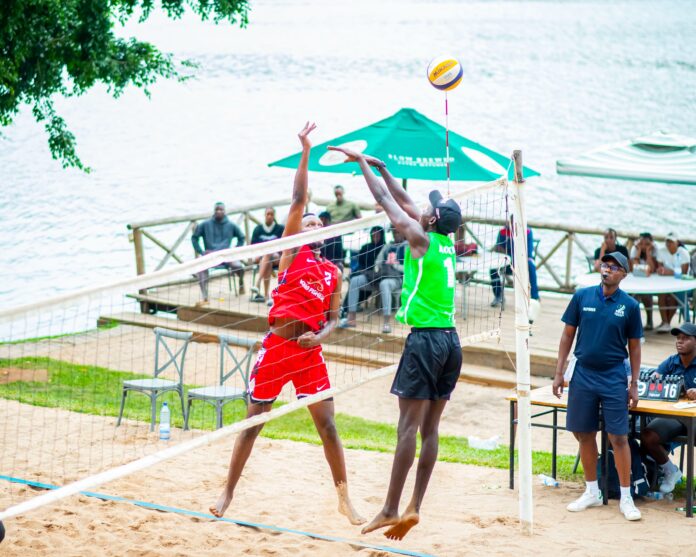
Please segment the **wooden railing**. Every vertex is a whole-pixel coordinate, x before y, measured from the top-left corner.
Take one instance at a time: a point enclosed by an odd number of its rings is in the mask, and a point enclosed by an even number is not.
[[[541,242],[536,246],[535,261],[539,276],[539,289],[546,291],[569,293],[574,291],[574,276],[589,270],[586,258],[593,256],[595,248],[601,244],[604,228],[569,226],[538,221],[528,221],[536,240]],[[191,246],[188,252],[191,256],[183,256],[176,252],[184,242],[190,242],[190,237],[196,223],[211,216],[210,212],[131,223],[127,225],[134,245],[137,275],[146,273],[145,241],[162,252],[154,270],[159,270],[172,260],[180,263],[195,256]],[[262,222],[264,209],[272,205],[280,215],[289,205],[289,200],[285,198],[235,207],[228,212],[228,218],[241,226],[248,244],[254,226]],[[480,237],[495,238],[495,230],[505,224],[504,219],[484,219],[480,217],[464,215],[464,225],[468,236],[483,249],[490,249],[492,245],[483,245]],[[173,242],[162,240],[158,230],[178,224],[183,224],[182,230]],[[618,240],[630,250],[634,241],[639,235],[639,231],[617,230]],[[696,250],[696,238],[681,238],[692,255]],[[332,202],[325,199],[313,199],[312,203],[322,207]],[[472,227],[473,223],[493,228],[485,233]],[[664,236],[654,234],[654,239],[661,247],[664,242]],[[369,211],[374,209],[373,205],[359,204],[361,210]],[[476,277],[482,282],[487,282],[488,277]]]
[[[198,222],[211,217],[211,212],[195,214],[144,221],[128,224],[126,228],[130,229],[129,238],[134,245],[136,268],[137,275],[146,273],[145,241],[164,252],[153,270],[160,270],[171,260],[181,263],[185,259],[190,259],[195,255],[190,242],[191,235]],[[277,214],[282,214],[283,210],[289,207],[289,200],[285,198],[235,207],[227,212],[227,217],[241,227],[246,239],[246,243],[250,242],[253,227],[263,222],[264,217],[263,213],[266,207],[274,207]],[[173,242],[162,239],[161,232],[162,228],[183,223],[182,230]],[[179,255],[177,251],[183,242],[188,242],[190,257]],[[312,205],[325,206],[334,201],[324,199],[312,199]],[[369,211],[374,209],[374,205],[357,203],[362,210]]]
[[[528,226],[532,229],[535,241],[539,241],[534,257],[540,280],[539,286],[540,290],[567,293],[573,292],[575,286],[573,277],[580,273],[589,272],[588,257],[593,258],[595,250],[602,242],[602,238],[605,228],[574,226],[573,227],[539,221],[529,221]],[[504,219],[485,219],[464,215],[466,231],[483,250],[492,246],[483,246],[471,226],[472,222],[498,228],[505,224]],[[627,247],[629,251],[641,232],[625,230],[617,230],[617,241]],[[680,238],[692,255],[696,252],[696,238]],[[653,234],[653,239],[660,248],[664,247],[665,235]],[[573,249],[578,248],[580,255]],[[549,282],[540,282],[545,279]]]

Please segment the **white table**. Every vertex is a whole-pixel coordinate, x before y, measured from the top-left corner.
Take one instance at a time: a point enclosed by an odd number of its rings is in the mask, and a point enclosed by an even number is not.
[[[647,294],[651,295],[668,294],[684,294],[681,296],[674,296],[684,311],[686,321],[690,321],[688,301],[686,293],[696,290],[696,278],[682,279],[676,279],[672,276],[663,276],[655,274],[648,277],[638,277],[630,273],[620,282],[620,288],[627,293],[636,295]],[[589,273],[576,278],[577,287],[583,287],[594,286],[600,284],[601,273]]]

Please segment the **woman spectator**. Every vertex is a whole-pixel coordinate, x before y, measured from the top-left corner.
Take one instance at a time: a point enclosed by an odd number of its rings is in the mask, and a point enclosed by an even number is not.
[[[658,264],[658,250],[652,236],[649,232],[643,232],[631,249],[630,256],[630,260],[634,275],[639,276],[649,276],[656,271]],[[644,305],[646,313],[646,324],[643,329],[648,331],[653,330],[653,296],[649,294],[643,295],[636,295],[635,298]]]
[[[658,263],[657,274],[664,276],[673,276],[675,272],[678,267],[683,275],[688,275],[690,264],[690,256],[688,251],[675,233],[670,233],[665,240],[665,249],[661,250],[658,255]],[[662,322],[656,330],[657,333],[669,333],[671,329],[670,323],[677,310],[676,304],[676,300],[673,294],[660,294],[658,298],[659,309],[662,320]]]

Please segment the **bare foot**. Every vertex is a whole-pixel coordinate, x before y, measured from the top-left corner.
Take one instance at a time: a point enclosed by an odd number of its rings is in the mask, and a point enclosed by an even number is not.
[[[209,508],[210,513],[219,518],[222,518],[232,499],[232,497],[223,492],[215,505]]]
[[[361,533],[364,534],[371,532],[378,529],[397,524],[399,522],[399,518],[397,514],[391,515],[387,515],[384,511],[380,511],[373,519],[370,523],[361,530]]]
[[[352,504],[348,495],[348,491],[347,484],[343,483],[339,483],[336,487],[339,499],[338,511],[347,517],[351,524],[358,525],[365,523],[366,519],[361,516],[355,509]]]
[[[412,528],[419,523],[419,514],[412,510],[406,510],[397,523],[390,528],[384,533],[385,537],[394,540],[402,540],[410,530]]]

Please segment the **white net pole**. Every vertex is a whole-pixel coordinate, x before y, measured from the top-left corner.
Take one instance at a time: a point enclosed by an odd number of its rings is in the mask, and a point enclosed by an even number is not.
[[[531,388],[529,340],[529,307],[530,287],[529,283],[527,233],[522,167],[522,154],[519,150],[513,152],[515,179],[512,186],[511,194],[513,221],[511,226],[514,250],[515,328],[516,350],[517,400],[518,422],[517,432],[519,439],[518,459],[519,463],[519,497],[520,525],[523,533],[530,536],[533,532],[532,458],[531,449],[531,415],[530,392]]]

